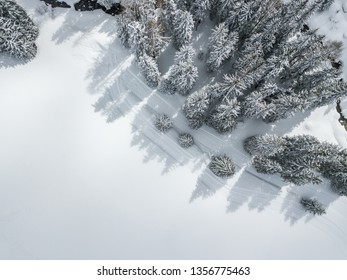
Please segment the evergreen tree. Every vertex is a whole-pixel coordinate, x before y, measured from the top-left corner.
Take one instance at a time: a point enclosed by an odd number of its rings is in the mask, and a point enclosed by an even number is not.
[[[280,173],[282,172],[282,168],[280,164],[274,160],[265,156],[259,156],[259,155],[253,157],[253,161],[252,161],[254,166],[257,171],[257,172],[262,173],[269,174]]]
[[[187,11],[177,10],[177,12],[173,20],[173,27],[172,32],[173,42],[176,49],[178,50],[183,46],[189,44],[192,38],[192,34],[194,25],[194,21],[192,15]]]
[[[214,110],[209,116],[206,123],[214,127],[218,132],[223,133],[229,132],[231,131],[236,127],[238,118],[240,113],[240,107],[239,103],[235,97],[234,98],[230,98],[226,97]]]
[[[178,12],[178,9],[175,0],[166,0],[166,7],[165,12],[166,26],[168,30],[169,30],[172,34],[174,29],[175,24],[174,21],[176,16]]]
[[[324,11],[329,9],[329,7],[333,4],[335,0],[324,0],[322,1],[321,2],[319,8],[320,11]]]
[[[162,115],[157,116],[154,123],[155,127],[161,132],[165,133],[169,131],[172,128],[173,124],[172,120],[166,114],[162,114]]]
[[[38,29],[32,21],[27,14],[24,9],[14,2],[9,0],[2,0],[0,3],[0,52],[4,52],[8,53],[13,56],[22,59],[31,59],[35,56],[37,52],[37,48],[35,44],[35,41],[38,36]]]
[[[143,55],[139,57],[139,65],[143,74],[145,77],[148,85],[152,87],[156,87],[158,85],[160,77],[160,74],[156,61],[151,57],[146,54],[143,54]]]
[[[284,139],[275,135],[271,135],[266,134],[262,135],[258,135],[247,138],[244,142],[244,149],[249,153],[252,155],[267,156],[274,156],[278,154],[282,154],[284,151],[286,147],[287,142],[286,139]]]
[[[315,215],[321,215],[326,213],[324,206],[319,202],[315,199],[303,198],[301,198],[300,203],[305,209],[306,211],[311,213]]]
[[[204,122],[206,113],[209,107],[211,100],[208,90],[202,90],[193,93],[189,95],[182,109],[185,116],[188,122],[189,127],[195,129],[196,129],[202,126]]]
[[[194,21],[196,27],[200,25],[205,19],[207,17],[207,13],[210,9],[211,5],[211,0],[192,0],[191,3],[192,1],[190,8],[190,13],[192,14]]]
[[[194,85],[198,77],[198,72],[197,67],[193,65],[193,57],[191,57],[195,55],[195,52],[191,46],[184,46],[176,55],[175,60],[175,64],[171,66],[168,73],[161,81],[159,86],[159,90],[165,93],[171,94],[178,93],[182,95],[187,95]]]
[[[214,71],[220,67],[225,60],[229,58],[234,50],[236,45],[238,41],[238,34],[233,31],[230,35],[228,29],[225,23],[220,23],[214,30],[213,28],[212,34],[209,39],[209,46],[208,50],[209,54],[209,57],[207,61],[207,66],[210,71]]]
[[[184,148],[188,148],[192,146],[193,144],[194,146],[194,139],[192,135],[188,133],[183,133],[179,135],[178,140],[179,145]]]
[[[265,173],[280,173],[281,177],[286,181],[298,185],[310,183],[318,184],[322,182],[319,173],[326,178],[330,179],[332,188],[334,191],[341,195],[347,196],[347,150],[342,150],[339,146],[324,142],[319,142],[315,137],[308,135],[278,137],[274,135],[258,135],[247,138],[244,143],[244,149],[254,156],[253,163],[258,172]]]
[[[219,156],[213,155],[211,161],[209,165],[209,169],[217,176],[222,177],[230,177],[234,175],[235,173],[235,166],[231,159],[227,156],[225,155]]]
[[[97,3],[101,5],[107,9],[109,9],[115,4],[121,2],[118,0],[97,0]]]

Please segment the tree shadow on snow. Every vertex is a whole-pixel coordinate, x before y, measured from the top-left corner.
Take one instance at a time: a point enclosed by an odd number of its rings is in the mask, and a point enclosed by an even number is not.
[[[55,8],[54,13],[56,15],[60,15],[65,14],[64,21],[58,30],[54,33],[52,38],[55,43],[60,44],[67,41],[73,37],[78,36],[82,38],[97,29],[101,31],[110,35],[112,34],[116,34],[115,18],[111,16],[106,16],[101,10],[97,10],[88,12],[80,12],[73,9],[63,9]],[[79,40],[75,40],[76,42]]]
[[[253,167],[248,167],[244,169],[244,170],[236,184],[231,188],[227,199],[228,201],[227,212],[231,213],[237,211],[241,207],[246,204],[250,210],[255,210],[260,212],[270,205],[272,201],[276,199],[281,192],[282,188],[284,184],[280,179],[275,176],[266,176],[266,175],[257,173]]]

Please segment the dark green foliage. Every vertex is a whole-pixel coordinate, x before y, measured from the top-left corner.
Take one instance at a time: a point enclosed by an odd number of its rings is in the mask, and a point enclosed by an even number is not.
[[[326,212],[324,206],[319,202],[315,199],[302,198],[300,201],[301,205],[304,207],[306,211],[311,213],[315,215],[319,215],[326,214]]]
[[[220,156],[213,156],[209,165],[209,169],[217,176],[222,177],[230,177],[235,174],[235,167],[232,161],[228,156],[224,155]]]
[[[22,59],[31,59],[35,56],[37,52],[37,48],[35,44],[35,41],[38,36],[38,29],[33,22],[29,17],[23,8],[14,2],[9,0],[2,0],[0,3],[0,52],[5,52],[15,57]]]

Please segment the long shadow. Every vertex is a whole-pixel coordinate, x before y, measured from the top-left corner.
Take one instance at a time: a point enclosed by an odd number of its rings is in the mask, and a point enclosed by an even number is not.
[[[234,212],[244,205],[247,205],[250,210],[255,210],[260,212],[270,205],[273,200],[277,198],[280,194],[284,185],[282,181],[274,176],[265,176],[262,174],[257,173],[253,167],[245,168],[236,184],[232,187],[229,193],[228,197],[228,201],[227,212]]]
[[[65,13],[64,21],[60,28],[55,32],[52,39],[58,44],[62,43],[77,35],[81,37],[86,36],[94,30],[100,30],[100,31],[111,35],[116,33],[115,24],[115,18],[111,16],[105,16],[103,12],[100,10],[89,12],[78,12],[73,9],[65,9],[59,12],[61,13]]]

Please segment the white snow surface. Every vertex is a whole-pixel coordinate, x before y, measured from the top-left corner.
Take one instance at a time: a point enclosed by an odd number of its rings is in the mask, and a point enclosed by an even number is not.
[[[337,121],[338,117],[334,104],[269,125],[256,121],[247,121],[229,136],[220,136],[207,127],[192,132],[197,145],[187,150],[181,148],[176,141],[179,132],[188,132],[184,117],[179,110],[184,99],[177,96],[167,96],[147,87],[135,64],[133,56],[122,47],[115,35],[114,18],[99,11],[81,13],[64,9],[43,9],[42,2],[20,0],[40,26],[37,57],[28,64],[21,65],[3,55],[0,59],[0,259],[347,259],[347,199],[336,195],[330,190],[329,182],[318,186],[308,185],[296,187],[285,184],[278,176],[267,176],[256,173],[250,162],[250,157],[242,150],[242,142],[245,137],[259,133],[294,134],[307,133],[347,148],[347,133]],[[227,153],[237,165],[237,174],[229,180],[218,179],[206,167],[213,153]],[[317,197],[327,208],[327,215],[315,217],[304,212],[298,201],[302,195]],[[154,130],[153,119],[159,113],[166,113],[174,119],[174,128],[166,135]],[[161,69],[169,69],[163,55]],[[174,52],[169,47],[165,53]]]

